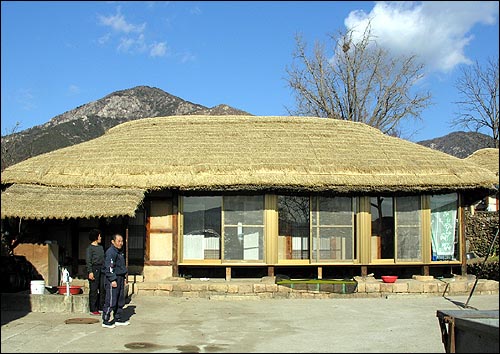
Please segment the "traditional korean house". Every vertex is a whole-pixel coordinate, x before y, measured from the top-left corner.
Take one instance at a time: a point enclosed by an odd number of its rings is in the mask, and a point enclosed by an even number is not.
[[[127,261],[132,274],[142,274],[147,281],[159,281],[185,274],[202,277],[258,277],[266,275],[286,274],[292,277],[312,276],[320,278],[362,275],[381,270],[402,276],[414,274],[466,273],[463,208],[492,192],[498,176],[467,161],[405,140],[385,135],[378,130],[362,123],[311,117],[207,116],[176,116],[135,120],[113,127],[102,136],[93,140],[34,157],[7,168],[1,175],[2,186],[1,213],[3,225],[19,232],[20,242],[49,242],[60,246],[60,262],[72,261],[73,272],[83,273],[88,230],[95,227],[102,229],[106,247],[113,232],[121,232],[125,237]]]

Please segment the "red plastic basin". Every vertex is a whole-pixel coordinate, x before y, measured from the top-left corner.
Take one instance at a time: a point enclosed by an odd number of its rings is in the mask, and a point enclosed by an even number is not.
[[[69,290],[71,295],[76,295],[81,293],[81,286],[69,286]],[[66,295],[67,291],[67,289],[66,285],[62,285],[64,286],[58,286],[58,293],[64,295]]]
[[[384,276],[381,276],[382,279],[384,283],[393,283],[397,280],[398,276],[388,275]]]

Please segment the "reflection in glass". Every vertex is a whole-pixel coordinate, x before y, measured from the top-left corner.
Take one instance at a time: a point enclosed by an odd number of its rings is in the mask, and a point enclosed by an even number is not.
[[[215,259],[220,259],[221,253],[221,219],[222,197],[218,196],[205,196],[197,197],[183,197],[183,260],[190,260]]]
[[[279,230],[278,247],[278,259],[309,259],[309,245],[310,227],[309,218],[310,208],[309,197],[289,196],[285,196],[279,195],[278,200]]]

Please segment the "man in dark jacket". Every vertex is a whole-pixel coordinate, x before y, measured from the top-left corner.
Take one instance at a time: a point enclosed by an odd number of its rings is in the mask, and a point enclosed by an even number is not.
[[[104,250],[101,244],[101,234],[99,229],[92,229],[89,233],[89,239],[91,242],[87,248],[86,253],[86,267],[89,283],[89,301],[90,313],[93,315],[100,315],[100,311],[103,309],[105,297],[104,282],[104,278],[102,271],[104,260]]]
[[[123,243],[123,236],[119,234],[114,234],[111,241],[112,245],[106,250],[103,269],[105,274],[105,278],[104,282],[106,295],[105,300],[102,317],[103,320],[102,327],[107,328],[113,328],[117,325],[129,325],[129,321],[125,321],[122,317],[123,313],[123,308],[125,304],[125,278],[127,275],[128,271],[126,267],[124,255],[122,251]],[[113,321],[111,321],[111,313],[113,313]]]

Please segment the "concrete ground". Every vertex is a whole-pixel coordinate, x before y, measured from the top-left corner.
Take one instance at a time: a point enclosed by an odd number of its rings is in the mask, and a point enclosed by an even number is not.
[[[32,352],[46,353],[73,352],[83,353],[106,352],[144,353],[149,352],[178,353],[237,353],[244,352],[279,353],[318,352],[359,353],[363,352],[382,353],[445,353],[436,310],[463,310],[468,296],[391,295],[383,298],[287,299],[200,299],[194,298],[133,295],[124,312],[131,322],[129,326],[110,329],[102,328],[100,322],[89,324],[82,323],[66,324],[65,320],[80,318],[96,318],[87,314],[75,313],[28,312],[6,310],[1,311],[1,353]],[[468,307],[480,310],[499,310],[499,294],[491,295],[472,295]]]

